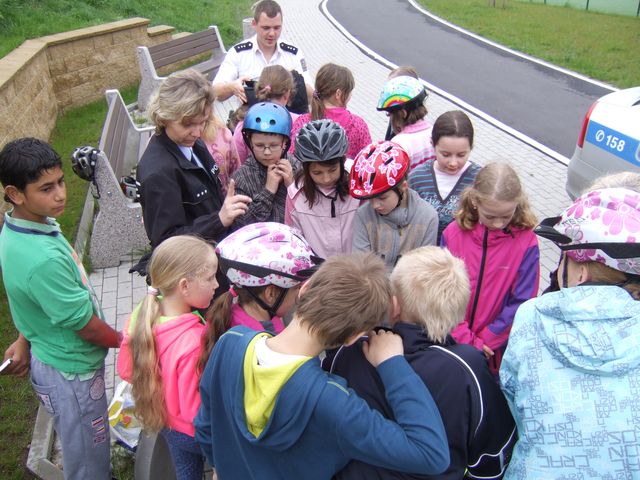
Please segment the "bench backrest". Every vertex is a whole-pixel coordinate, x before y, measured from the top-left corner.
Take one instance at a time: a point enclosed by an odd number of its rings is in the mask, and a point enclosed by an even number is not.
[[[107,99],[108,111],[100,140],[99,147],[106,155],[117,179],[123,176],[130,175],[131,171],[137,164],[154,130],[152,126],[140,128],[136,126],[118,90],[107,90],[105,94]]]
[[[148,47],[149,52],[156,70],[164,66],[185,60],[191,57],[207,53],[213,53],[213,57],[217,55],[223,56],[224,52],[224,48],[220,40],[217,28],[212,26],[203,31],[198,32],[160,44]]]

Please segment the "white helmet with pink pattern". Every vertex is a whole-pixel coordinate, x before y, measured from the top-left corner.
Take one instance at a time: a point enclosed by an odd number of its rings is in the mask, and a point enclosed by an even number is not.
[[[318,258],[300,232],[296,229],[280,223],[272,222],[266,222],[247,225],[226,237],[216,247],[220,268],[232,284],[241,287],[255,287],[273,285],[286,289],[294,287],[311,276],[317,266],[322,260]]]
[[[534,230],[538,235],[554,242],[573,260],[579,263],[593,261],[602,263],[612,268],[629,274],[640,275],[640,193],[624,188],[607,188],[589,192],[576,199],[573,204],[558,217],[547,218]]]

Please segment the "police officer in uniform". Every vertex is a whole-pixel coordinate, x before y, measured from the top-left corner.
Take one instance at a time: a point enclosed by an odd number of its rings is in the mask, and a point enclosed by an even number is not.
[[[274,0],[263,0],[256,4],[252,25],[257,34],[246,41],[240,43],[229,49],[213,81],[214,92],[217,100],[223,101],[234,95],[244,104],[247,100],[244,89],[244,81],[258,79],[264,67],[271,65],[280,65],[289,70],[295,70],[303,76],[308,97],[310,99],[313,91],[312,82],[308,74],[306,61],[300,49],[293,45],[279,40],[282,28],[282,12],[280,7]]]

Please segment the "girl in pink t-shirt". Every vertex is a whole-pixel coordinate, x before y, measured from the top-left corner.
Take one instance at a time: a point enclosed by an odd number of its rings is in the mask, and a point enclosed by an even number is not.
[[[219,168],[218,175],[222,185],[223,194],[226,194],[228,183],[232,176],[241,164],[231,132],[221,120],[212,112],[211,117],[207,123],[201,137],[214,160]]]
[[[347,106],[355,86],[355,81],[352,73],[348,68],[334,64],[329,63],[322,66],[316,75],[315,88],[311,103],[311,113],[301,115],[294,121],[291,132],[292,144],[291,153],[295,153],[295,146],[293,145],[297,131],[311,120],[328,119],[335,121],[345,130],[348,141],[347,157],[353,159],[360,150],[371,143],[371,136],[366,122],[359,116],[354,114],[347,110]]]

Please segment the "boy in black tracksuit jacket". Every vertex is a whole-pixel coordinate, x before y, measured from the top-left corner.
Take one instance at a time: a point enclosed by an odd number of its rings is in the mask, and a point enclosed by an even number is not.
[[[390,278],[396,300],[392,319],[393,331],[403,338],[405,358],[425,383],[438,406],[448,437],[450,452],[450,466],[444,473],[435,477],[410,475],[399,472],[393,472],[358,462],[352,462],[334,477],[341,480],[368,479],[422,479],[501,478],[506,468],[517,436],[514,422],[500,388],[489,370],[487,360],[481,352],[469,345],[458,345],[448,334],[464,316],[469,296],[469,284],[464,265],[446,250],[438,247],[422,247],[406,254],[400,259]],[[325,361],[325,368],[345,378],[350,386],[373,407],[389,418],[393,418],[392,411],[385,398],[384,388],[375,370],[370,367],[363,354],[360,341],[351,347],[342,348]]]

